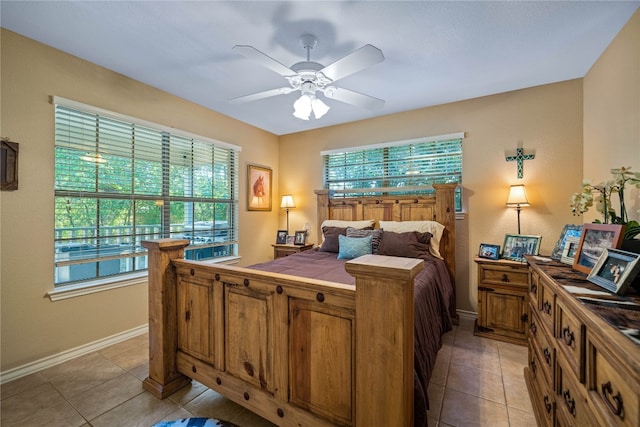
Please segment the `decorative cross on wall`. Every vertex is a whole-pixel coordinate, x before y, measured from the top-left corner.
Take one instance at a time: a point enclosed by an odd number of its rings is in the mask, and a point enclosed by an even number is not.
[[[524,160],[529,160],[535,158],[535,154],[524,154],[523,148],[516,148],[516,156],[506,156],[506,161],[517,161],[517,166],[518,178],[523,178],[523,164]]]

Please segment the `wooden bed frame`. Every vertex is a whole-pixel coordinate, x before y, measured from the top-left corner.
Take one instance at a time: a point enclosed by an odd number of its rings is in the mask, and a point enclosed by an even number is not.
[[[347,262],[345,268],[356,279],[356,287],[352,286],[230,266],[184,260],[183,255],[189,240],[163,239],[143,242],[149,253],[149,332],[150,342],[149,375],[143,387],[159,398],[167,397],[194,379],[279,426],[413,426],[414,377],[413,368],[413,278],[423,268],[421,260],[373,255],[368,255]],[[339,198],[331,199],[327,191],[318,191],[318,225],[325,219],[436,220],[447,227],[439,247],[453,279],[455,271],[455,233],[454,184],[434,185],[437,195],[409,197]]]

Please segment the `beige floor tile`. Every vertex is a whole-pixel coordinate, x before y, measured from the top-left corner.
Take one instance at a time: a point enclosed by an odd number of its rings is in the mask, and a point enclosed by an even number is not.
[[[177,391],[170,396],[168,398],[180,405],[184,405],[192,400],[201,394],[208,390],[208,388],[202,384],[194,380],[190,384]]]
[[[460,317],[459,321],[458,330],[460,330],[473,331],[474,329],[475,322],[475,318],[465,317]]]
[[[510,427],[531,427],[536,426],[536,421],[535,416],[532,412],[528,412],[524,411],[514,408],[508,407],[508,413],[509,417]]]
[[[225,420],[230,420],[240,414],[245,409],[211,389],[209,389],[198,396],[183,407],[187,410],[192,413],[197,417],[201,417],[214,418],[218,417]]]
[[[236,424],[241,427],[276,427],[276,425],[265,419],[259,416],[248,410],[244,410],[231,419],[225,420]]]
[[[526,359],[523,361],[518,361],[511,359],[501,358],[501,370],[503,377],[507,377],[517,379],[524,379],[524,369],[527,365]]]
[[[505,405],[505,397],[501,374],[492,373],[484,370],[472,368],[451,363],[446,388],[462,392],[498,403]]]
[[[180,408],[175,411],[167,415],[166,417],[158,421],[171,421],[189,418],[198,418],[183,408]]]
[[[484,399],[465,393],[449,389],[446,389],[440,421],[440,425],[463,426],[475,426],[508,427],[509,425],[507,410],[505,405]]]
[[[78,426],[86,422],[49,383],[45,383],[0,402],[0,412],[2,426],[47,425],[48,419],[68,422],[71,427],[71,425]]]
[[[101,357],[87,364],[82,364],[80,368],[71,371],[64,375],[56,375],[50,382],[65,398],[70,399],[121,375],[125,372],[122,369],[107,359]]]
[[[437,384],[443,386],[446,384],[447,377],[449,369],[449,358],[446,352],[439,352],[436,358],[436,361],[434,365],[430,379],[430,383]]]
[[[129,373],[133,375],[140,380],[143,381],[149,376],[149,367],[148,360],[141,365],[135,367],[128,370]]]
[[[531,404],[531,400],[528,392],[526,384],[524,379],[519,379],[504,377],[503,380],[506,398],[508,407],[531,413],[533,413],[533,409]]]
[[[70,399],[70,401],[74,406],[86,419],[91,420],[134,397],[144,392],[141,381],[128,373],[125,373],[117,377]]]
[[[138,349],[143,347],[148,354],[148,350],[149,340],[148,333],[137,336],[122,342],[113,345],[100,350],[99,349],[99,353],[108,358],[110,358],[116,355],[130,350],[134,348]]]
[[[467,348],[457,347],[451,356],[451,362],[456,364],[478,369],[484,370],[495,373],[500,373],[501,365],[499,356],[495,353],[487,352],[477,348]]]
[[[111,427],[116,426],[139,427],[147,427],[151,426],[179,409],[178,405],[168,399],[160,400],[156,398],[147,392],[144,392],[90,421],[93,427]]]
[[[429,403],[429,409],[427,413],[428,418],[433,418],[437,420],[440,416],[444,395],[445,388],[443,386],[431,383],[430,383],[427,391]]]
[[[147,347],[133,347],[119,353],[108,358],[110,361],[123,369],[128,371],[140,366],[148,365],[149,356]]]
[[[4,400],[34,388],[45,383],[46,381],[39,373],[35,373],[15,380],[5,384],[2,384],[0,391],[0,398]]]
[[[456,333],[454,341],[454,348],[460,348],[473,349],[498,355],[497,341],[490,339],[473,335],[473,331],[461,330],[459,329]]]

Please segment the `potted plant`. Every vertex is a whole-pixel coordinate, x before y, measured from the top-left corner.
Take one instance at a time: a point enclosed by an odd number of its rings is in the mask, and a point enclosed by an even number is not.
[[[587,181],[583,181],[581,191],[573,194],[571,198],[571,208],[574,215],[579,215],[589,210],[589,208],[595,204],[596,210],[603,215],[604,223],[618,224],[625,225],[624,240],[631,240],[640,234],[640,223],[635,220],[629,220],[626,209],[625,200],[625,186],[634,186],[640,189],[640,173],[636,172],[631,172],[630,167],[620,167],[622,168],[610,169],[614,179],[594,185]],[[616,193],[619,199],[620,211],[619,216],[611,202],[611,196]],[[595,223],[602,223],[599,219]]]

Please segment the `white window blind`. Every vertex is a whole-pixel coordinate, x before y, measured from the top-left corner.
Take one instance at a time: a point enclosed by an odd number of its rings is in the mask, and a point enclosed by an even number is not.
[[[146,122],[55,98],[55,286],[83,282],[136,272],[147,269],[146,250],[140,245],[143,240],[172,237],[189,239],[191,243],[185,256],[191,259],[203,259],[237,255],[238,178],[238,147]]]
[[[407,141],[401,141],[364,147],[355,147],[343,150],[334,150],[323,152],[324,187],[346,197],[364,195],[405,194],[427,193],[432,191],[432,183],[461,183],[462,171],[462,143],[464,134],[460,133],[438,137],[420,138]],[[461,210],[460,186],[456,193],[456,209]]]

